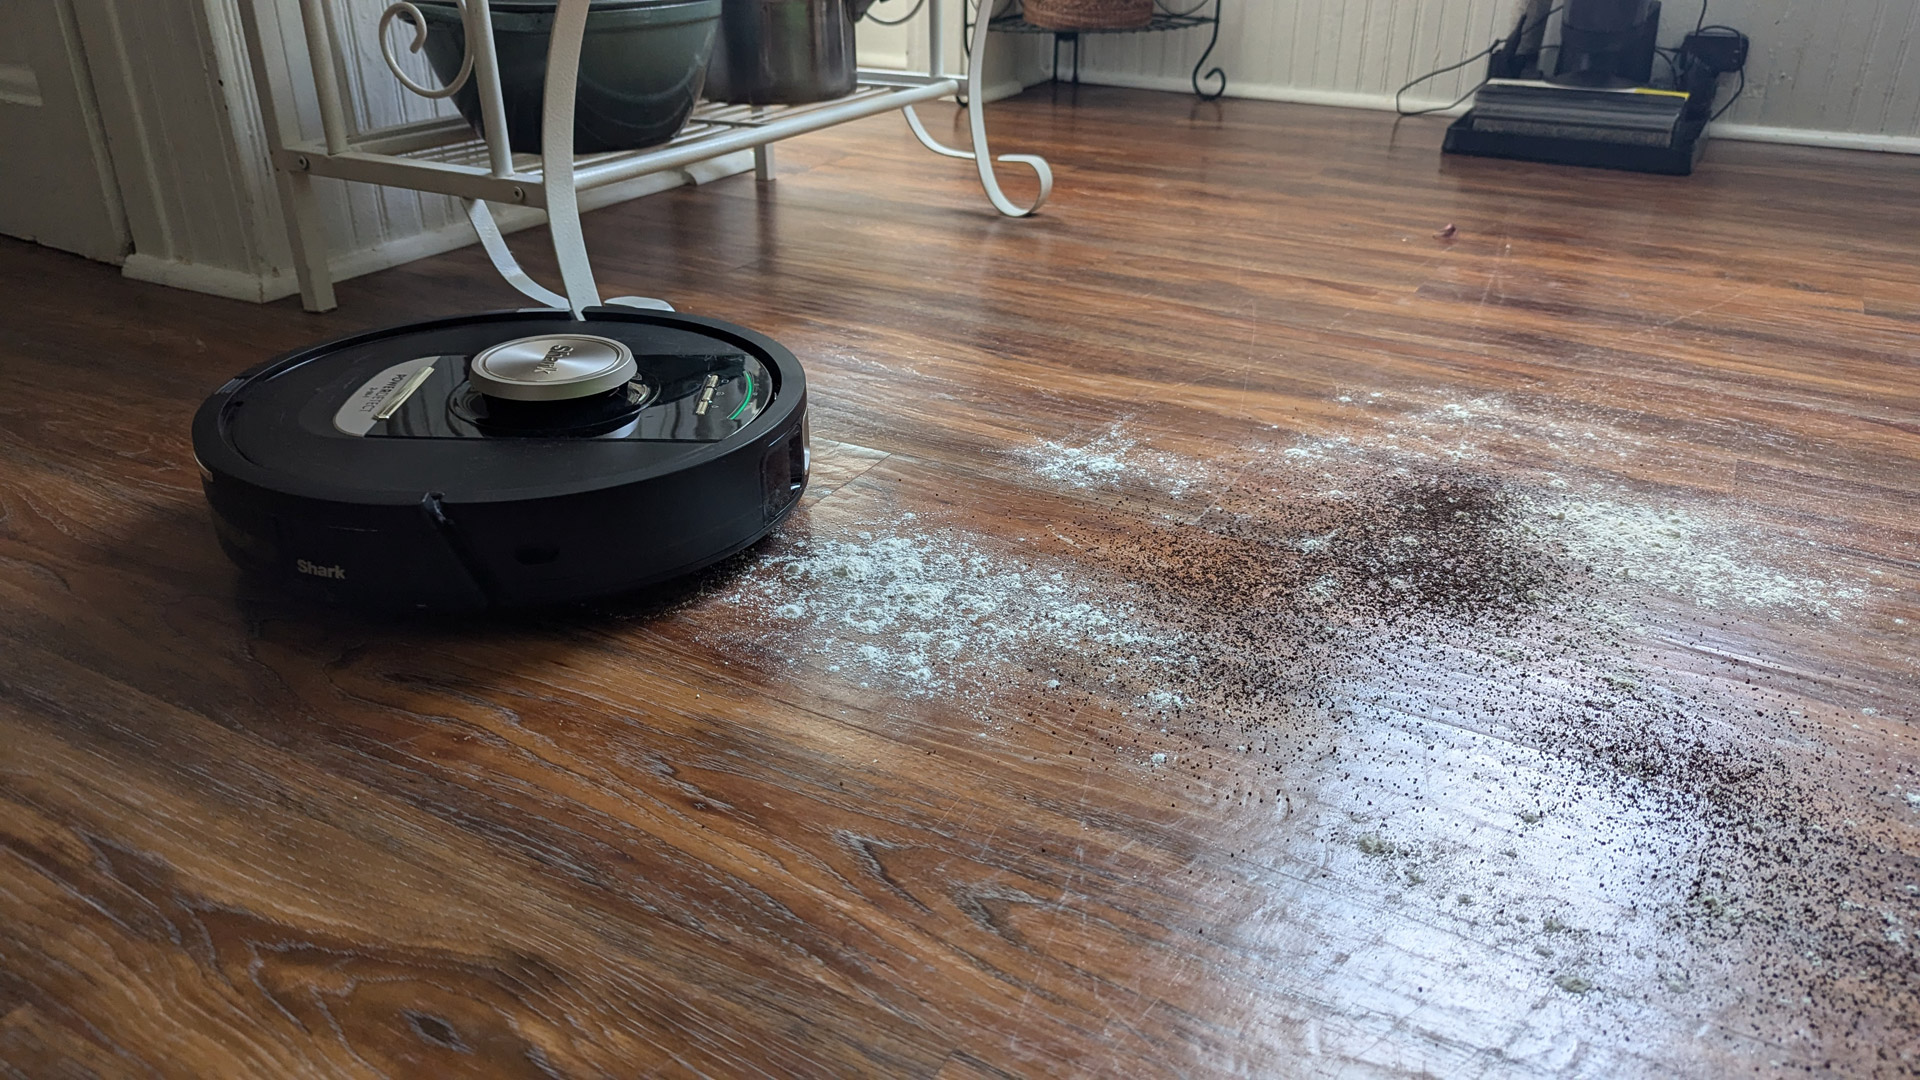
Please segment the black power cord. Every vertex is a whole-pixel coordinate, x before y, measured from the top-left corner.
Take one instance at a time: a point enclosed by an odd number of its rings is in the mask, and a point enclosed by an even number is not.
[[[1428,73],[1402,86],[1395,94],[1395,111],[1401,117],[1421,116],[1452,109],[1478,91],[1486,83],[1484,78],[1459,98],[1450,104],[1411,111],[1404,110],[1401,104],[1402,95],[1409,89],[1432,78],[1454,71],[1489,57],[1503,45],[1505,40],[1497,40],[1485,49],[1457,63]]]
[[[1703,0],[1694,30],[1677,49],[1659,48],[1655,52],[1666,61],[1670,78],[1676,89],[1681,87],[1680,67],[1699,63],[1715,75],[1737,74],[1738,83],[1734,94],[1709,117],[1709,122],[1718,120],[1741,98],[1746,85],[1744,67],[1752,45],[1748,36],[1735,28],[1721,24],[1707,25],[1705,21],[1711,0]],[[1420,84],[1490,57],[1510,39],[1496,39],[1486,48],[1459,62],[1434,70],[1408,82],[1395,92],[1394,103],[1398,117],[1412,117],[1450,111],[1479,91],[1488,81],[1484,78],[1449,104],[1409,111],[1404,109],[1401,99],[1407,91]],[[1527,27],[1524,16],[1512,37],[1518,38]],[[1542,17],[1543,21],[1562,9],[1555,5]]]
[[[1669,74],[1669,89],[1681,89],[1681,78],[1677,62],[1681,50],[1661,47],[1656,47],[1655,52],[1666,63]]]
[[[1734,105],[1744,91],[1746,84],[1744,69],[1737,71],[1738,81],[1735,93],[1728,101],[1712,114],[1709,121],[1716,121]]]
[[[914,18],[923,8],[925,0],[917,0],[912,9],[897,19],[890,20],[880,18],[870,7],[865,16],[866,21],[885,26],[899,26]]]
[[[1446,74],[1487,58],[1500,49],[1510,39],[1502,38],[1496,40],[1485,49],[1457,63],[1432,71],[1409,82],[1398,89],[1394,99],[1396,114],[1401,117],[1419,116],[1448,111],[1465,101],[1487,83],[1485,78],[1449,104],[1411,111],[1404,110],[1400,101],[1405,92],[1415,86],[1441,75]],[[1512,36],[1517,39],[1527,29],[1524,16]],[[1557,5],[1548,10],[1542,17],[1543,22],[1562,9]]]
[[[1738,82],[1735,93],[1709,117],[1709,122],[1719,119],[1739,100],[1746,86],[1744,68],[1750,54],[1751,44],[1749,37],[1735,28],[1721,24],[1704,25],[1706,7],[1703,3],[1700,25],[1686,37],[1678,52],[1690,67],[1697,63],[1715,79],[1722,74],[1737,74]]]

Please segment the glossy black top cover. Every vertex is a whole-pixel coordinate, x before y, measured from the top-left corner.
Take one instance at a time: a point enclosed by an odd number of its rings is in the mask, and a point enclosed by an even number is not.
[[[791,354],[768,338],[729,324],[670,312],[598,307],[581,320],[553,311],[498,312],[429,321],[343,338],[289,355],[232,380],[204,404],[195,419],[194,442],[203,467],[288,495],[360,503],[415,504],[429,488],[451,502],[507,500],[582,492],[700,465],[724,452],[723,444],[777,427],[804,404],[804,376]],[[638,363],[631,382],[588,398],[557,402],[510,401],[482,394],[467,380],[469,361],[484,349],[510,340],[553,334],[590,335],[625,343]]]

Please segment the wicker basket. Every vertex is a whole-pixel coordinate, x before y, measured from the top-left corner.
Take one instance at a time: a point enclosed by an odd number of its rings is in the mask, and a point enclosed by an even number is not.
[[[1023,19],[1032,25],[1050,30],[1062,31],[1143,28],[1151,22],[1155,0],[1023,0]]]

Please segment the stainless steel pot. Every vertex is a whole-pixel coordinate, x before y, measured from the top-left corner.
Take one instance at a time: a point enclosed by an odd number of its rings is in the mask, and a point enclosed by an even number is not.
[[[794,104],[824,100],[849,94],[857,84],[854,24],[873,0],[723,0],[721,25],[707,75],[707,96],[715,100],[754,104]]]

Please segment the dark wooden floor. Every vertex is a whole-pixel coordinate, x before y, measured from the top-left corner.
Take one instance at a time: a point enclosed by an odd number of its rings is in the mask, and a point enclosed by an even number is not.
[[[786,145],[773,186],[741,177],[592,214],[589,231],[608,293],[644,292],[772,333],[809,366],[819,467],[806,507],[765,548],[686,593],[496,619],[393,621],[304,608],[240,578],[215,548],[186,439],[192,408],[231,374],[281,350],[367,326],[513,303],[472,248],[345,284],[335,314],[222,301],[124,281],[110,268],[11,242],[0,246],[0,1066],[7,1076],[969,1076],[1908,1074],[1920,1069],[1920,600],[1920,159],[1718,142],[1690,180],[1440,158],[1437,121],[1085,88],[1075,104],[1040,91],[992,110],[1000,151],[1045,151],[1059,183],[1042,217],[999,220],[962,165],[925,154],[891,116]]]

